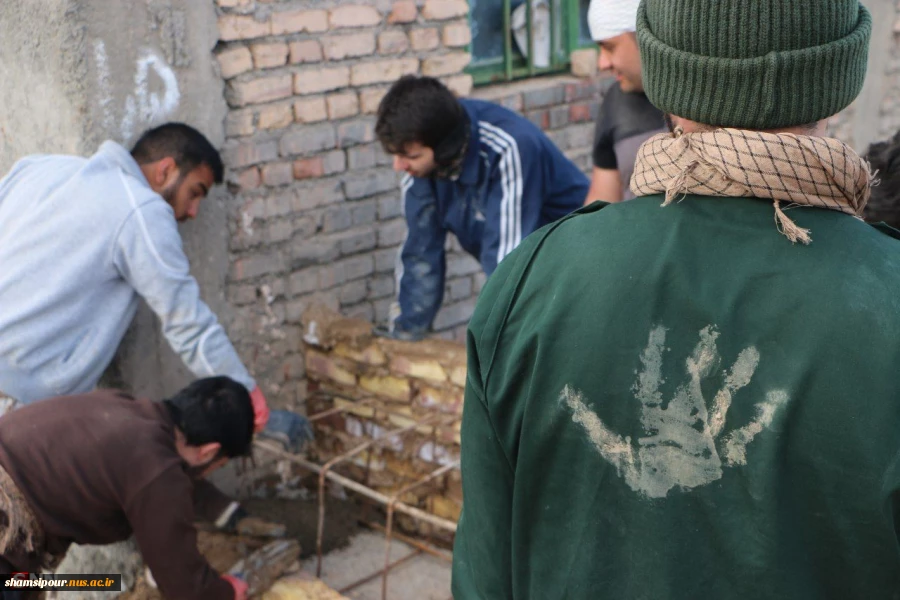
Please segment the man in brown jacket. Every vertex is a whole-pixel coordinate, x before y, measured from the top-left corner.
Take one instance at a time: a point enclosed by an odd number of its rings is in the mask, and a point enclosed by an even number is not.
[[[194,497],[196,489],[192,473],[202,477],[225,464],[229,459],[250,454],[255,417],[247,388],[226,376],[198,380],[162,403],[132,398],[119,392],[107,390],[47,400],[24,407],[0,419],[0,573],[37,572],[52,567],[71,543],[102,545],[125,540],[132,534],[163,595],[170,600],[243,600],[247,585],[241,579],[217,574],[197,551]]]

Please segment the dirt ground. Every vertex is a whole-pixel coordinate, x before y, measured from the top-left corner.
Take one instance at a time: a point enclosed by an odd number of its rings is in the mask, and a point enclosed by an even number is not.
[[[286,525],[288,537],[298,540],[302,550],[301,557],[307,557],[315,554],[318,516],[318,504],[313,493],[313,498],[309,500],[263,499],[246,500],[241,503],[252,515]],[[266,540],[239,537],[215,532],[201,531],[198,537],[198,547],[214,569],[224,572],[240,559],[264,544]],[[360,529],[357,523],[361,513],[358,504],[351,500],[340,500],[328,497],[326,507],[326,522],[323,539],[323,551],[327,552],[347,546],[351,537]],[[161,595],[146,582],[145,578],[141,575],[134,589],[118,597],[123,600],[163,600]]]

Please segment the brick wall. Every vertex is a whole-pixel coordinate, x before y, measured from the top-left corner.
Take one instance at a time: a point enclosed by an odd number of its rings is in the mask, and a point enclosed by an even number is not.
[[[275,406],[300,406],[305,395],[305,366],[299,331],[301,315],[313,302],[322,302],[346,315],[372,321],[385,321],[395,293],[394,270],[398,249],[406,234],[396,176],[374,136],[374,113],[388,86],[404,73],[419,73],[439,77],[460,96],[472,92],[472,78],[462,72],[471,59],[466,49],[471,39],[465,0],[373,0],[354,2],[327,0],[217,0],[220,38],[215,54],[225,83],[229,112],[226,120],[227,138],[223,152],[231,198],[229,209],[231,268],[227,290],[228,302],[235,307],[236,318],[226,326],[240,353]],[[588,155],[598,86],[592,80],[561,77],[477,90],[477,95],[498,100],[549,130],[552,138],[586,169],[589,165]],[[450,235],[445,302],[434,324],[442,337],[461,339],[484,279],[478,262],[464,253]],[[582,53],[578,69],[590,75],[592,57]]]
[[[340,413],[315,421],[316,445],[310,452],[313,459],[323,464],[373,439],[388,439],[385,445],[359,454],[338,466],[338,471],[386,495],[390,496],[436,470],[459,460],[460,424],[466,375],[466,353],[463,344],[446,340],[429,340],[414,343],[372,338],[369,321],[345,318],[321,306],[313,306],[303,316],[306,364],[310,390],[324,393],[311,396],[308,407],[311,415],[343,408]],[[457,520],[463,502],[459,473],[456,469],[430,485],[421,486],[401,500],[446,519]],[[386,438],[387,432],[403,430],[410,431]]]

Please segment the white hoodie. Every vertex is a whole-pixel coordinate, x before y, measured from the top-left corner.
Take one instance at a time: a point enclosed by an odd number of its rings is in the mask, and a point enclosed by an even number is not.
[[[251,389],[256,386],[211,310],[200,300],[198,283],[191,276],[172,208],[150,186],[129,152],[116,143],[106,141],[92,158],[42,155],[21,159],[0,183],[0,391],[24,403],[55,396],[92,390],[115,354],[142,297],[160,318],[167,341],[197,377],[227,375]]]

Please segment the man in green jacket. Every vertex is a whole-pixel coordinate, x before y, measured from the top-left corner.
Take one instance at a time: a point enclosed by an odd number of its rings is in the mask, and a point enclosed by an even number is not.
[[[823,121],[851,104],[863,85],[872,21],[859,0],[642,0],[637,26],[646,92],[653,103],[670,116],[674,132],[653,137],[640,150],[631,187],[639,198],[625,204],[591,206],[530,236],[498,267],[482,293],[468,333],[469,366],[462,435],[464,504],[455,545],[453,587],[455,599],[578,599],[897,598],[900,593],[900,376],[900,242],[858,219],[870,194],[868,166],[844,143],[823,137]]]

